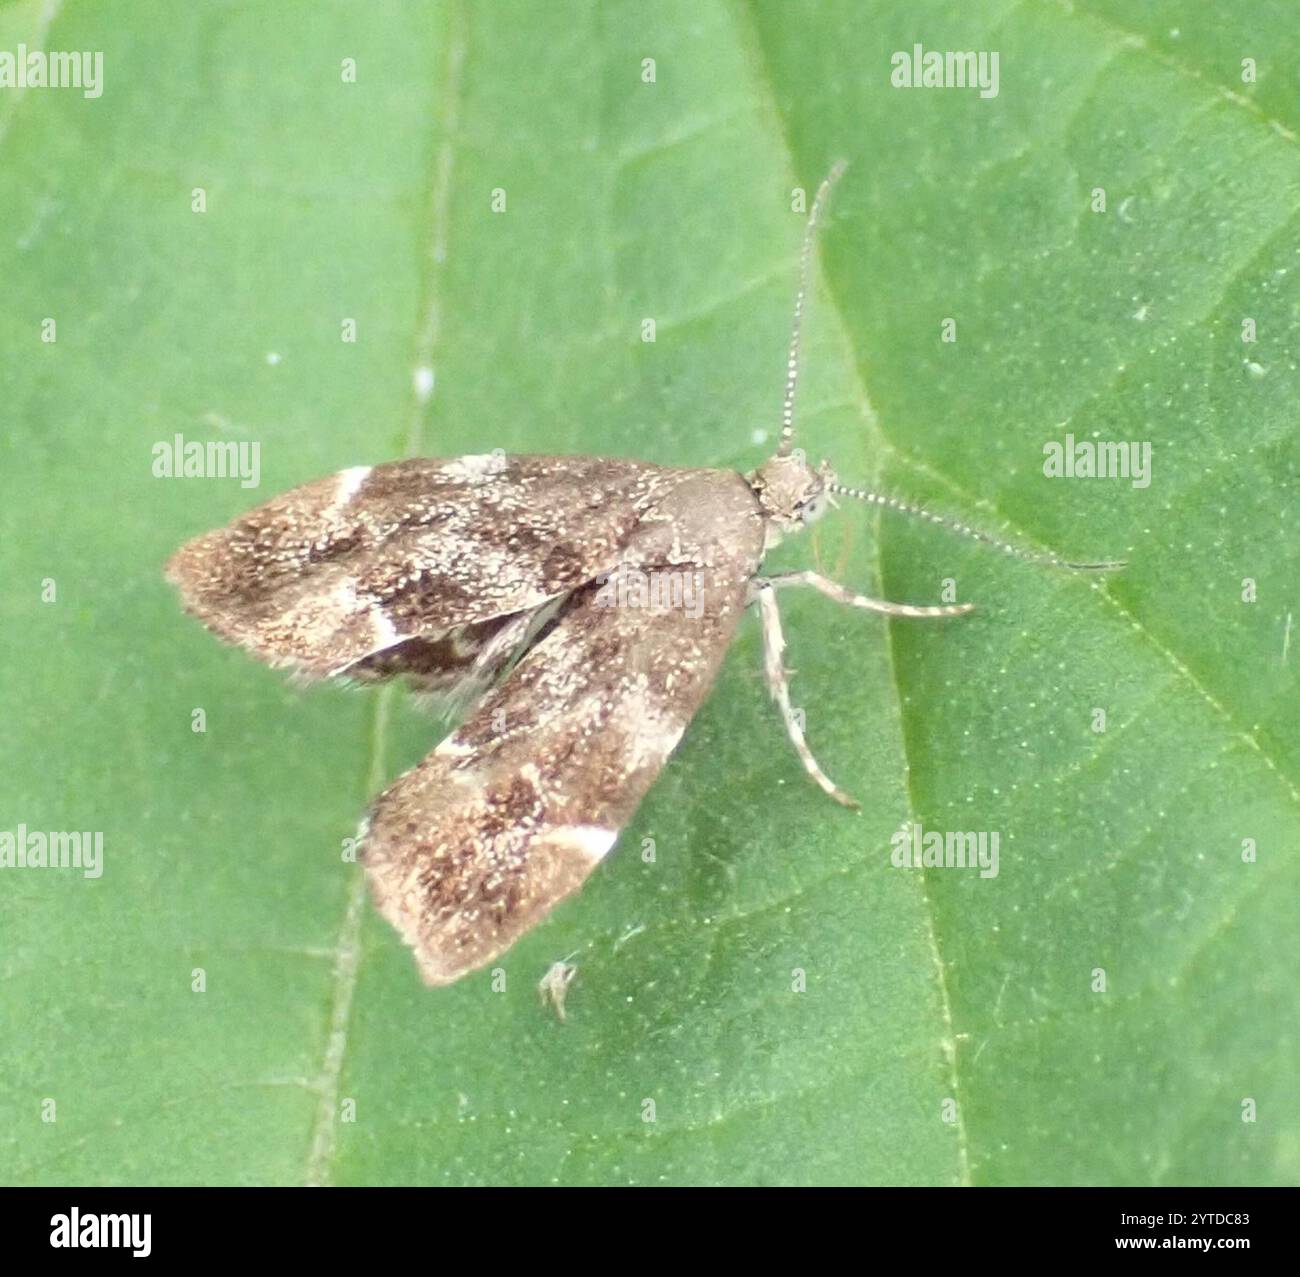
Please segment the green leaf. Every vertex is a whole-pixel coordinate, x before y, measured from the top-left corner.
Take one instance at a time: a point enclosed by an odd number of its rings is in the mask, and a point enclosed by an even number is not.
[[[1300,1176],[1296,902],[1300,750],[1297,734],[1296,301],[1300,32],[1263,0],[1210,9],[1171,3],[777,3],[104,5],[0,4],[0,49],[102,50],[105,92],[0,89],[0,579],[1,829],[102,831],[104,872],[0,868],[0,1166],[17,1183],[1294,1183]],[[752,467],[773,445],[802,216],[791,204],[841,157],[850,160],[825,230],[804,352],[799,441],[851,483],[881,485],[1039,551],[1130,560],[1100,580],[1019,563],[929,526],[849,505],[779,555],[890,599],[936,601],[947,578],[981,610],[963,621],[904,624],[783,593],[794,693],[820,761],[864,806],[848,814],[808,784],[766,697],[754,621],[747,621],[715,692],[607,864],[499,964],[446,990],[427,991],[342,853],[371,794],[417,760],[446,731],[401,693],[294,687],[182,617],[160,567],[179,542],[288,487],[355,463],[489,450],[606,453],[662,463]],[[260,444],[262,483],[152,477],[152,446],[175,435]],[[891,838],[907,825],[999,834],[999,873],[892,867]],[[1045,477],[1043,445],[1066,436],[1152,444],[1151,483]],[[914,47],[999,52],[1000,90],[892,88],[891,55]],[[579,967],[563,1024],[537,998],[542,972],[566,955]]]

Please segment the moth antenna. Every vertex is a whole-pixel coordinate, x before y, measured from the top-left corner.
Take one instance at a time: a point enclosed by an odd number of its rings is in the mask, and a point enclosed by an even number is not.
[[[841,160],[835,163],[818,188],[804,231],[800,256],[798,284],[788,351],[787,374],[781,418],[782,422],[777,456],[787,456],[792,449],[794,432],[793,417],[798,375],[802,325],[807,296],[812,250],[816,230],[832,189],[847,167],[847,161]]]
[[[827,491],[920,518],[977,541],[1021,560],[1074,571],[1103,571],[1120,569],[1126,566],[1126,561],[1072,562],[1053,555],[1028,550],[1001,540],[969,525],[891,496],[847,486],[834,482],[827,485]]]

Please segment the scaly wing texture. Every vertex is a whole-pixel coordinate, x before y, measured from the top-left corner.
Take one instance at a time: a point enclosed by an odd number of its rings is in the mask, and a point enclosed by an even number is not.
[[[485,644],[493,644],[486,663],[499,669],[507,638],[523,634],[535,610],[612,567],[644,514],[680,472],[614,459],[489,455],[446,460],[416,459],[351,470],[292,490],[182,547],[168,564],[167,575],[180,589],[185,606],[223,639],[240,644],[268,663],[312,677],[346,674],[372,678],[411,672],[432,689],[478,674]]]
[[[413,948],[424,980],[442,985],[491,960],[578,887],[610,848],[680,738],[712,682],[744,607],[748,583],[761,553],[762,529],[752,496],[738,476],[696,471],[655,511],[629,548],[630,558],[646,571],[696,572],[699,607],[610,605],[597,584],[582,586],[567,599],[552,627],[459,729],[376,800],[365,844],[364,861],[377,905]]]

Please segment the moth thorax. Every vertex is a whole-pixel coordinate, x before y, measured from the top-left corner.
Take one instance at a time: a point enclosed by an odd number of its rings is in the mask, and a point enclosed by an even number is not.
[[[772,457],[749,476],[748,481],[768,519],[769,527],[776,536],[769,538],[773,544],[785,534],[800,529],[820,517],[829,503],[827,488],[833,477],[824,461],[815,471],[800,452]]]

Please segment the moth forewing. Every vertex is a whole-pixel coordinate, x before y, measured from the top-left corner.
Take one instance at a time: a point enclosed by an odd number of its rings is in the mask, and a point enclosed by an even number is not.
[[[184,545],[167,564],[167,575],[180,589],[184,606],[221,637],[243,646],[268,663],[310,677],[352,675],[371,678],[410,673],[444,687],[471,676],[477,649],[511,618],[532,611],[617,564],[626,541],[674,473],[656,466],[586,457],[506,457],[496,453],[448,460],[414,459],[351,469],[293,490]]]
[[[611,847],[676,745],[716,675],[745,604],[748,586],[761,554],[763,526],[756,499],[739,475],[717,471],[678,471],[678,482],[646,516],[626,547],[623,562],[647,570],[690,570],[700,577],[699,607],[691,609],[651,600],[639,607],[609,606],[594,581],[571,593],[551,627],[455,732],[376,800],[362,856],[377,905],[413,949],[425,982],[443,985],[494,959],[582,883]]]

